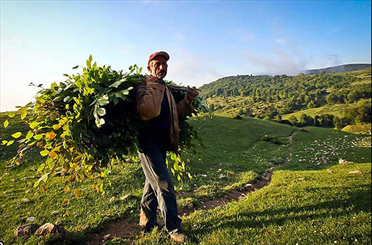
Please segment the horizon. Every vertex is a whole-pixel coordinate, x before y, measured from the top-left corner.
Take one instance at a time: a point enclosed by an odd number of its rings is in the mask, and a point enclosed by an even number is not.
[[[74,74],[79,71],[71,69],[76,65],[83,65],[90,54],[99,66],[109,65],[115,70],[127,70],[129,66],[136,64],[146,70],[148,56],[155,51],[166,50],[170,55],[168,75],[165,79],[173,81],[178,84],[200,87],[223,77],[243,74],[266,75],[276,75],[281,74],[296,75],[307,70],[320,69],[351,64],[371,64],[371,1],[365,1],[257,1],[253,0],[241,1],[151,1],[147,0],[135,1],[118,0],[106,2],[90,0],[84,1],[19,1],[2,0],[0,4],[1,12],[1,56],[0,111],[11,111],[32,101],[38,90],[28,86],[31,82],[49,87],[50,83],[65,81],[63,74]]]

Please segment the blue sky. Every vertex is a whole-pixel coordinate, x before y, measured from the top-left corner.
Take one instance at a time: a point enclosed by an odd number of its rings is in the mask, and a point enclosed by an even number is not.
[[[185,85],[200,86],[226,76],[248,74],[258,75],[263,74],[273,75],[280,74],[296,75],[303,70],[352,63],[371,63],[371,1],[298,0],[256,1],[252,0],[228,1],[195,0],[187,1],[98,1],[80,0],[58,1],[54,0],[32,1],[1,0],[1,60],[0,111],[14,110],[15,106],[32,101],[38,90],[27,85],[31,82],[46,86],[55,81],[64,81],[63,73],[73,74],[77,71],[70,69],[76,65],[83,65],[91,53],[98,65],[111,65],[114,70],[126,70],[131,64],[137,64],[146,69],[148,56],[155,51],[164,50],[170,54],[169,69],[166,79]]]

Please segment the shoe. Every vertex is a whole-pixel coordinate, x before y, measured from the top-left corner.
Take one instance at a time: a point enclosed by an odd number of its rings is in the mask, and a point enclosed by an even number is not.
[[[178,243],[184,243],[187,238],[187,236],[182,232],[176,232],[171,234],[170,233],[170,238],[174,241]]]

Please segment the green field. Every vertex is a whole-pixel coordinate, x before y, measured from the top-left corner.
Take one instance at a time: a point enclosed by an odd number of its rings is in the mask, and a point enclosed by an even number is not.
[[[339,117],[344,117],[343,113],[344,109],[349,109],[354,108],[358,106],[356,102],[352,104],[343,104],[327,105],[329,104],[316,108],[308,109],[299,111],[292,113],[283,115],[282,117],[284,120],[288,120],[291,116],[294,116],[299,119],[302,114],[305,114],[314,118],[316,115],[329,114]]]
[[[351,72],[350,73],[356,76],[362,80],[354,84],[371,84],[371,68],[368,69],[360,70],[359,70]]]
[[[251,118],[235,119],[219,116],[213,118],[201,117],[191,120],[192,125],[197,129],[205,147],[198,146],[188,157],[192,180],[175,181],[180,209],[185,211],[188,203],[192,202],[199,209],[203,207],[203,201],[218,199],[235,189],[239,190],[269,168],[282,164],[287,160],[289,164],[274,171],[271,183],[267,186],[249,194],[242,199],[217,208],[195,211],[183,218],[183,227],[189,238],[186,244],[371,244],[371,135],[357,135],[331,129],[310,127],[298,128],[269,121]],[[0,196],[1,200],[0,215],[2,221],[0,225],[0,241],[6,244],[86,244],[96,234],[103,232],[109,225],[124,219],[135,227],[122,227],[133,231],[130,236],[116,237],[104,244],[173,244],[164,231],[155,230],[148,234],[141,233],[135,226],[139,215],[139,207],[144,179],[139,163],[120,163],[112,168],[109,177],[112,184],[106,187],[106,195],[96,194],[89,179],[78,184],[83,196],[71,200],[70,204],[71,215],[63,216],[67,204],[62,205],[63,198],[70,198],[71,193],[63,191],[64,184],[59,177],[49,179],[46,191],[32,187],[33,183],[40,178],[37,168],[43,160],[36,150],[26,159],[23,165],[10,169],[5,168],[11,155],[15,152],[15,145],[8,148],[1,146],[0,167]],[[48,222],[61,224],[70,232],[65,238],[32,236],[28,239],[15,238],[13,233],[17,226],[25,224],[28,217],[35,217],[38,225]],[[23,125],[15,123],[6,129],[1,128],[0,135],[1,140],[8,139],[11,133],[20,130],[25,130]],[[0,113],[0,126],[5,121],[5,115]],[[341,158],[346,160],[347,164],[338,164]],[[131,198],[120,199],[131,193]],[[358,170],[355,174],[349,172]]]

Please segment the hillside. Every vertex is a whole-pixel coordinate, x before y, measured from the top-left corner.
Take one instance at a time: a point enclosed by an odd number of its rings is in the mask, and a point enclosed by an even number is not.
[[[201,96],[207,99],[212,109],[219,113],[227,114],[233,116],[238,114],[253,117],[279,120],[287,114],[295,113],[314,108],[323,113],[329,113],[338,117],[348,117],[340,124],[353,124],[355,121],[355,115],[362,112],[360,108],[364,111],[370,105],[371,91],[371,67],[367,69],[349,72],[326,74],[316,74],[292,76],[281,75],[279,76],[260,76],[240,75],[221,78],[214,82],[202,86]],[[362,117],[362,121],[370,122],[370,111]],[[337,110],[327,110],[331,107]],[[348,112],[344,108],[349,108]]]
[[[371,64],[346,64],[344,65],[336,66],[318,69],[311,69],[304,72],[306,74],[320,74],[324,72],[325,73],[337,73],[354,71],[366,69],[371,68]]]
[[[370,244],[371,240],[371,152],[369,136],[348,134],[340,131],[322,128],[310,127],[302,129],[269,121],[244,117],[239,120],[217,116],[212,118],[202,117],[194,119],[190,122],[198,131],[204,142],[205,148],[198,146],[194,152],[190,154],[188,163],[193,179],[180,182],[174,179],[185,232],[191,238],[186,244],[227,244],[263,244]],[[71,198],[71,192],[64,190],[64,183],[57,177],[50,176],[45,190],[32,187],[42,174],[36,170],[43,160],[39,154],[27,156],[22,166],[5,169],[9,156],[15,153],[13,148],[2,147],[0,156],[1,198],[0,215],[3,221],[0,225],[0,240],[5,244],[86,244],[99,234],[108,235],[104,244],[174,244],[163,230],[155,230],[150,233],[141,233],[137,227],[144,177],[139,163],[122,163],[113,166],[109,174],[111,183],[104,196],[91,190],[93,181],[88,179],[77,184],[82,191],[81,197],[72,200],[66,205],[61,203],[67,198]],[[48,222],[60,224],[70,232],[66,237],[44,237],[33,235],[29,238],[14,238],[14,231],[17,226],[27,223],[28,217],[33,217],[38,225]],[[269,178],[270,184],[261,189],[249,192],[241,192],[265,177],[261,173],[281,165]],[[26,131],[21,124],[12,121],[9,127],[0,131],[0,139],[17,130]],[[243,193],[240,199],[232,202],[226,197],[235,193]],[[207,202],[217,203],[217,208],[207,207]],[[107,232],[109,227],[117,227],[117,233]],[[63,215],[67,206],[71,209],[71,215]],[[0,125],[4,124],[5,115],[0,113]],[[347,159],[347,164],[339,164],[339,159]]]

